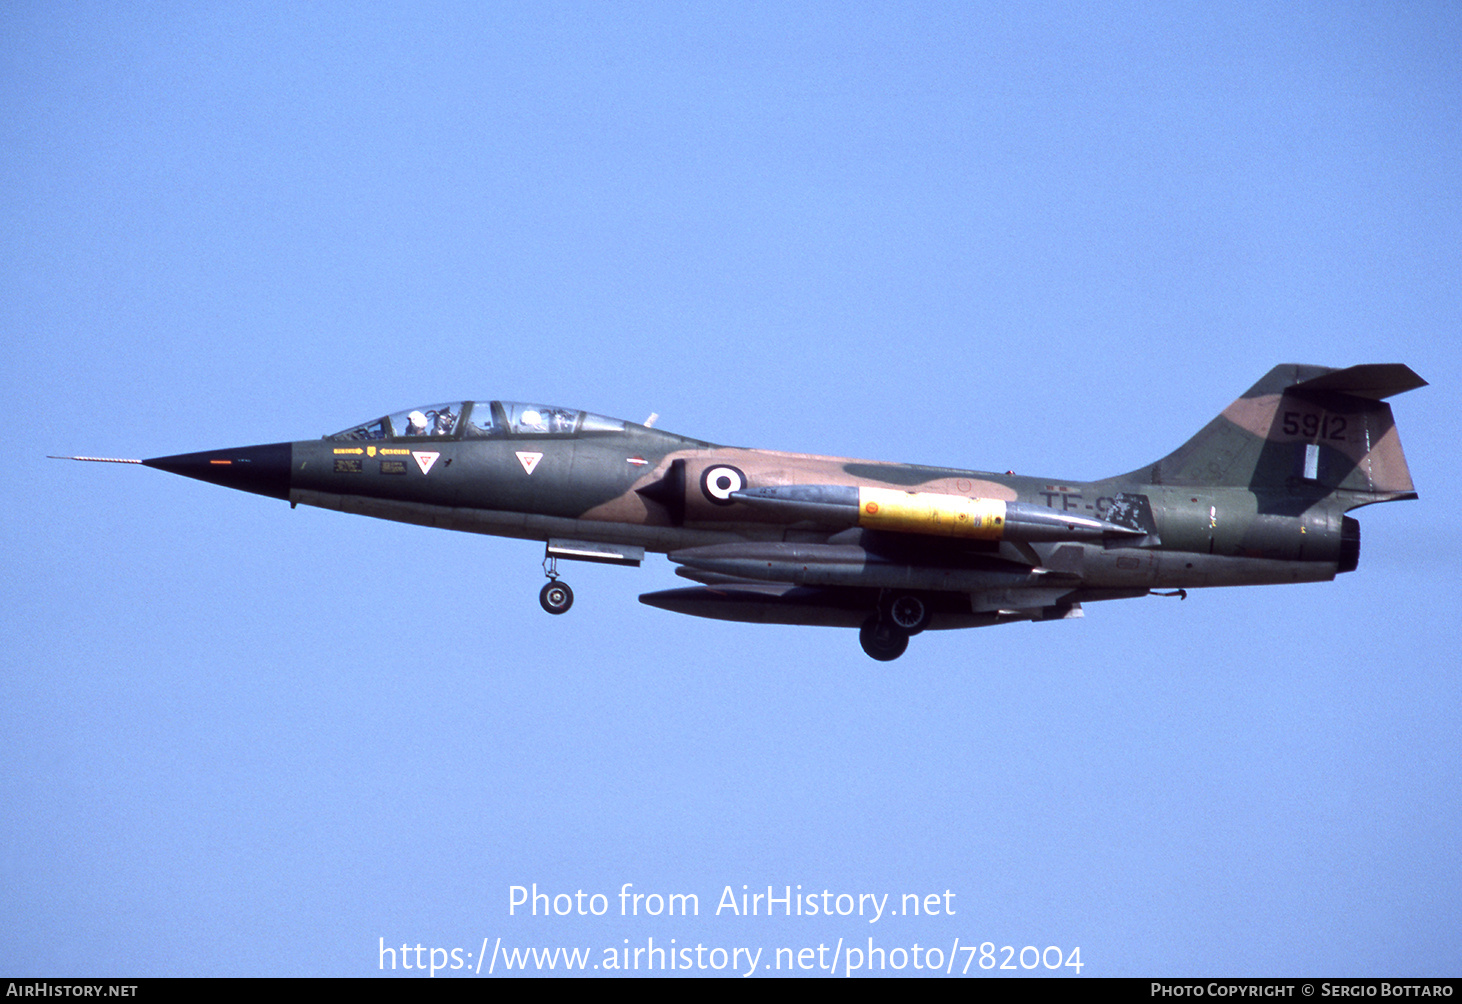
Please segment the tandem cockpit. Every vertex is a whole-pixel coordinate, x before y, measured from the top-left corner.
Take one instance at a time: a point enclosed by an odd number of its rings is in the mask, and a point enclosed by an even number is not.
[[[496,440],[571,439],[594,434],[623,434],[630,430],[625,421],[584,411],[532,403],[493,400],[449,402],[402,410],[322,438],[330,442],[390,441],[429,444],[455,441]],[[558,577],[557,560],[562,557],[638,565],[644,549],[570,541],[555,550],[553,538],[548,540],[543,568],[549,580],[540,593],[540,603],[547,612],[561,615],[573,604],[573,590]],[[412,453],[425,474],[440,452],[397,449],[393,453]],[[519,452],[516,459],[530,476],[542,452]],[[362,461],[354,458],[336,458],[336,471],[364,472]],[[381,473],[406,473],[404,460],[381,460]],[[365,451],[358,448],[335,448],[335,454],[359,454]],[[645,427],[635,427],[643,435],[664,436]],[[628,462],[643,465],[647,462],[637,456]],[[370,456],[376,456],[376,446],[369,447]]]
[[[572,436],[584,433],[604,433],[623,432],[627,426],[624,421],[583,411],[531,403],[498,401],[464,401],[425,406],[397,412],[325,437],[329,440],[358,441],[410,438],[455,440],[534,436]]]

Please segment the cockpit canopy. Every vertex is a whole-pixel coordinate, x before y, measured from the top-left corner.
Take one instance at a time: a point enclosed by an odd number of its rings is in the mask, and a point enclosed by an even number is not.
[[[402,438],[467,439],[550,435],[563,436],[600,432],[622,432],[626,426],[623,421],[586,412],[545,405],[516,402],[492,401],[439,404],[405,410],[348,429],[324,438],[351,441]]]

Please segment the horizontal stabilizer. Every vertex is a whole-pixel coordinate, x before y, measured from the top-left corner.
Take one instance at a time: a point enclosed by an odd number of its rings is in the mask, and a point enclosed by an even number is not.
[[[1404,364],[1366,364],[1335,370],[1320,376],[1298,382],[1289,389],[1291,393],[1302,393],[1311,391],[1337,393],[1358,397],[1379,400],[1425,386],[1427,382]]]

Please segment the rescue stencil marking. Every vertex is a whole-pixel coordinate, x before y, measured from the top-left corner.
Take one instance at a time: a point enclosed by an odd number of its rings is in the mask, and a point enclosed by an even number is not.
[[[536,466],[544,454],[540,452],[526,452],[520,451],[515,453],[526,473],[531,476]]]
[[[418,465],[423,475],[428,474],[433,465],[440,456],[440,452],[412,452],[412,456]]]

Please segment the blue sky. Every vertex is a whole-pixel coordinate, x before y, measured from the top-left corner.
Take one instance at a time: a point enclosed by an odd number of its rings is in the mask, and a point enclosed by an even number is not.
[[[1458,975],[1462,879],[1455,595],[1462,542],[1445,493],[1457,482],[1457,333],[1462,316],[1462,16],[1450,5],[550,5],[10,5],[0,17],[0,317],[15,446],[3,493],[0,713],[0,965],[13,975],[376,974],[383,944],[457,948],[473,967],[482,947],[644,947],[762,948],[761,973],[781,948],[932,946],[966,964],[965,945],[1080,948],[1084,975]],[[638,593],[683,584],[658,555],[639,570],[569,565],[578,603],[561,619],[538,610],[541,547],[314,511],[145,470],[45,461],[45,453],[142,457],[313,437],[426,401],[503,398],[577,406],[728,444],[1085,479],[1127,471],[1167,453],[1279,361],[1339,366],[1396,361],[1433,383],[1393,402],[1421,501],[1363,509],[1360,569],[1333,582],[1091,605],[1086,620],[923,635],[896,664],[868,661],[851,631],[721,624],[645,608]],[[724,892],[771,887],[839,896],[953,893],[953,916],[736,917],[715,908]],[[606,895],[604,917],[510,915],[511,887]],[[623,888],[699,896],[699,917],[619,917]]]

